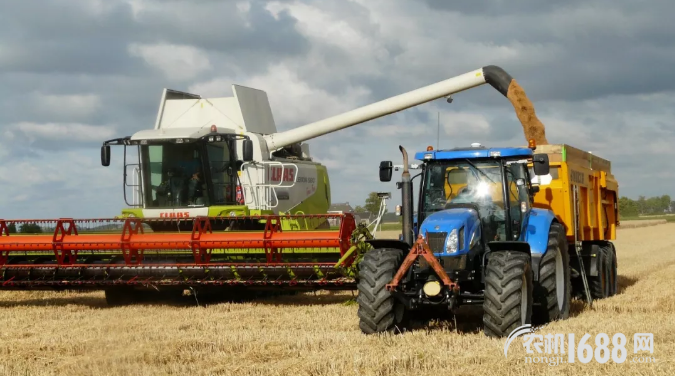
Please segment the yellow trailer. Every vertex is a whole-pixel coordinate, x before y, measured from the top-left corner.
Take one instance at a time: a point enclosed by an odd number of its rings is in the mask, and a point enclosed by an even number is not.
[[[550,174],[543,176],[536,176],[532,182],[537,184],[539,191],[535,194],[533,206],[551,210],[565,229],[569,246],[570,261],[574,269],[581,267],[581,261],[588,277],[591,295],[595,299],[607,297],[615,294],[617,289],[616,270],[616,252],[611,241],[616,239],[616,229],[619,224],[618,215],[618,183],[611,171],[611,162],[593,154],[565,144],[536,145],[535,154],[548,154],[550,166]],[[573,283],[578,284],[574,290],[579,291],[583,290],[581,278],[573,278]]]

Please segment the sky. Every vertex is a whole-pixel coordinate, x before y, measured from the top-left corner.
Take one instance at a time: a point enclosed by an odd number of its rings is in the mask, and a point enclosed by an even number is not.
[[[278,130],[287,130],[489,65],[498,65],[511,74],[525,90],[546,128],[548,142],[569,144],[610,160],[623,197],[675,195],[675,172],[666,162],[675,158],[675,29],[671,25],[675,2],[663,0],[645,2],[599,0],[552,2],[534,0],[479,2],[450,2],[437,0],[189,1],[43,0],[39,2],[3,2],[0,6],[0,180],[0,218],[112,217],[126,206],[123,197],[123,156],[120,148],[113,148],[113,163],[108,168],[100,165],[100,146],[103,141],[153,127],[163,87],[209,96],[231,96],[232,83],[266,90]],[[391,207],[400,201],[400,193],[392,183],[379,183],[378,168],[381,159],[401,163],[400,144],[412,154],[430,145],[451,148],[478,142],[487,146],[521,146],[527,143],[509,100],[487,85],[456,94],[451,105],[441,99],[308,141],[312,156],[329,168],[333,203],[363,204],[370,191],[392,192]],[[440,116],[440,139],[436,134]]]

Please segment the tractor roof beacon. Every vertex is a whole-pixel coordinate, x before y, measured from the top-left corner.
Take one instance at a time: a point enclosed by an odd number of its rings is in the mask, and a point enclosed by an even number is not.
[[[606,161],[598,159],[599,171],[589,170],[590,176],[605,177],[592,184],[595,191],[604,193],[602,206],[579,204],[579,189],[591,192],[567,179],[562,171],[588,167],[588,160],[568,158],[573,154],[591,158],[588,153],[563,145],[543,145],[540,153],[535,153],[536,145],[530,140],[530,147],[488,148],[476,143],[470,147],[436,151],[431,147],[414,155],[422,163],[415,167],[422,171],[410,179],[406,150],[402,146],[404,172],[398,187],[402,190],[402,207],[396,207],[403,217],[403,232],[399,240],[373,240],[369,242],[375,249],[365,254],[360,266],[359,290],[360,326],[364,333],[401,330],[407,326],[409,318],[420,310],[434,307],[452,311],[463,304],[483,304],[484,333],[490,336],[506,336],[522,325],[568,318],[571,294],[580,295],[590,303],[595,298],[602,298],[616,294],[616,258],[613,245],[606,240],[614,238],[615,210],[617,187],[613,178],[602,166]],[[580,231],[579,218],[606,214],[603,224],[595,223],[592,233]],[[380,163],[380,181],[391,181],[393,165],[390,160]],[[415,219],[413,213],[412,180],[419,177],[420,186]],[[571,215],[559,206],[565,199],[574,209]],[[392,304],[382,303],[384,298],[392,300]],[[602,261],[593,260],[599,255],[604,257]]]

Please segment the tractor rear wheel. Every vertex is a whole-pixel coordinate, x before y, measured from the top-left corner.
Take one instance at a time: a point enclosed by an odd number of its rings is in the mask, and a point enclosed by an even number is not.
[[[531,323],[533,299],[533,281],[530,257],[528,253],[512,251],[497,251],[489,254],[486,269],[484,299],[483,307],[484,311],[483,319],[485,336],[494,337],[502,337],[507,336],[514,330],[522,325]]]
[[[359,327],[364,334],[371,334],[385,332],[394,333],[397,329],[402,330],[404,325],[406,310],[405,306],[386,289],[386,284],[390,283],[400,266],[404,257],[404,251],[397,249],[376,249],[366,252],[362,260],[359,264],[358,283],[358,295],[357,299],[358,307]]]
[[[558,223],[553,223],[549,232],[548,247],[540,263],[538,282],[534,285],[534,301],[538,304],[533,307],[533,321],[544,324],[551,321],[567,319],[569,317],[571,296],[571,280],[569,262],[568,246],[563,226]]]

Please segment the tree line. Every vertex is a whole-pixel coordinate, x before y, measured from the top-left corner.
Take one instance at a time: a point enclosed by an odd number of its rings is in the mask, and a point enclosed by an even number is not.
[[[675,201],[671,201],[671,197],[668,195],[662,195],[664,196],[659,196],[647,198],[644,196],[640,196],[636,201],[627,197],[620,197],[619,202],[619,211],[620,217],[634,217],[642,215],[655,215],[671,213],[675,208]]]
[[[12,222],[7,227],[7,229],[10,234],[13,233],[42,233],[43,231],[42,227],[36,223],[26,223],[22,224],[17,228],[16,224]]]

